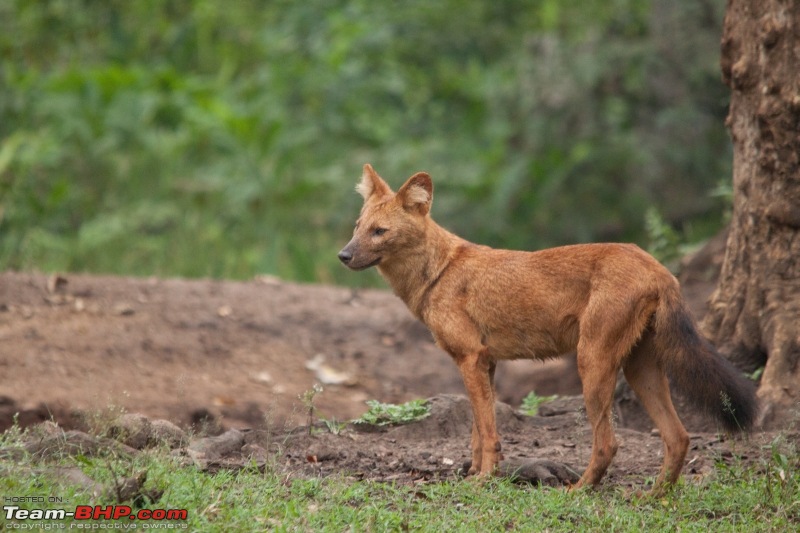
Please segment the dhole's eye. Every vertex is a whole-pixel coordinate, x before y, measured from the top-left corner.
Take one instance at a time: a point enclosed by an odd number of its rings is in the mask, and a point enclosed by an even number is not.
[[[380,236],[385,234],[388,230],[385,228],[377,228],[373,230],[373,236]]]

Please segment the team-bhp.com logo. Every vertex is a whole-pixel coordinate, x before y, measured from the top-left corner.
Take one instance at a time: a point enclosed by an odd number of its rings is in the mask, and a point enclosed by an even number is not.
[[[73,512],[62,509],[25,509],[17,505],[4,505],[3,509],[6,522],[5,528],[22,530],[33,529],[97,529],[100,521],[106,522],[115,520],[115,524],[104,524],[103,529],[136,529],[140,527],[144,529],[186,529],[188,514],[187,509],[143,509],[135,510],[129,506],[123,505],[98,506],[78,505]],[[32,520],[36,521],[49,521],[49,527],[45,528],[43,522],[39,524],[25,523]],[[56,522],[70,519],[70,525]]]

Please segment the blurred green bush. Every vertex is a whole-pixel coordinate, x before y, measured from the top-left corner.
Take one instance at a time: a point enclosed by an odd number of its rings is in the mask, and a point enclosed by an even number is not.
[[[597,240],[646,241],[645,214],[650,207],[687,239],[700,239],[720,226],[724,204],[708,193],[730,175],[731,148],[723,125],[728,95],[718,76],[719,35],[724,6],[712,1],[626,0],[603,1],[549,0],[371,2],[364,0],[255,1],[1,0],[0,5],[0,268],[242,278],[265,272],[296,280],[375,285],[377,276],[354,276],[337,265],[336,252],[347,241],[361,201],[352,189],[367,161],[396,187],[416,170],[430,171],[436,184],[435,218],[467,238],[495,246],[532,249],[564,243]]]

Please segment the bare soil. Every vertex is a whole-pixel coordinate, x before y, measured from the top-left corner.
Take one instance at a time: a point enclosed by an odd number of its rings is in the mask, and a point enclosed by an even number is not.
[[[293,471],[323,475],[336,472],[377,479],[428,479],[454,475],[469,456],[470,409],[463,397],[464,388],[450,358],[435,346],[428,332],[390,292],[295,284],[263,276],[248,282],[170,279],[138,279],[78,274],[54,275],[9,272],[0,274],[0,432],[16,421],[24,427],[52,418],[64,429],[86,429],[92,419],[113,418],[122,412],[137,413],[214,434],[240,429],[250,440],[246,446],[280,447],[282,462]],[[546,363],[516,362],[500,365],[497,379],[500,405],[500,427],[505,457],[524,461],[534,458],[564,462],[579,472],[586,466],[592,441],[580,407],[580,385],[572,357]],[[660,464],[661,442],[632,398],[620,394],[617,410],[620,451],[609,474],[612,479],[655,475]],[[694,433],[687,472],[705,476],[713,462],[734,456],[758,459],[775,434],[762,432],[744,442],[721,439],[710,421],[695,418],[678,403],[679,412]],[[433,415],[417,424],[377,430],[350,424],[336,435],[322,420],[348,421],[366,412],[366,399],[397,403],[417,398],[432,398]],[[711,245],[690,261],[682,278],[689,303],[699,315],[714,284],[721,248]],[[513,409],[533,389],[539,394],[566,397],[543,408],[540,417],[522,417]],[[320,382],[323,390],[313,396],[314,413],[309,420],[308,394]],[[310,433],[302,425],[315,424]]]
[[[137,412],[188,426],[206,417],[233,428],[302,424],[308,411],[299,397],[321,383],[323,391],[313,399],[319,417],[347,420],[364,414],[368,398],[394,403],[446,393],[464,393],[460,378],[450,358],[435,346],[428,331],[409,314],[402,303],[387,291],[292,284],[266,277],[247,282],[169,279],[139,279],[82,275],[51,276],[12,272],[0,274],[0,407],[6,415],[0,422],[0,430],[10,425],[12,413],[19,411],[22,425],[56,416],[62,426],[71,426],[70,414],[116,410]],[[569,361],[547,363],[529,363],[507,380],[500,376],[502,400],[517,402],[534,388],[540,394],[579,394],[577,375],[569,375]]]

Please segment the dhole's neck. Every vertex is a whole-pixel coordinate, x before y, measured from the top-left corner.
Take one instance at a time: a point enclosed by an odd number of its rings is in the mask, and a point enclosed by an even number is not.
[[[391,262],[381,263],[378,267],[379,272],[391,285],[396,295],[404,301],[413,314],[419,318],[419,306],[428,288],[437,281],[448,265],[458,248],[468,243],[463,239],[447,231],[429,218],[424,237],[414,247],[409,247],[401,257],[394,257]]]

